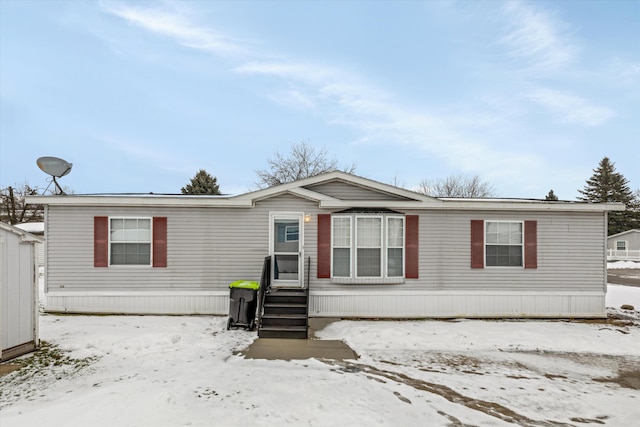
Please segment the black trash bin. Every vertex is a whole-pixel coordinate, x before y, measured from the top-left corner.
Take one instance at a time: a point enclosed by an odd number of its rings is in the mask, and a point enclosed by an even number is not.
[[[239,280],[229,284],[230,292],[230,301],[229,316],[227,324],[227,331],[232,327],[237,327],[242,326],[249,330],[253,330],[255,326],[255,317],[257,305],[257,292],[259,288],[259,283],[253,281]]]

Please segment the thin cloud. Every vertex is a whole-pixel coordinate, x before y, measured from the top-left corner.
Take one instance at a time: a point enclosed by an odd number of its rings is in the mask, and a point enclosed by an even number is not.
[[[544,88],[533,91],[526,97],[551,111],[556,116],[556,120],[563,123],[578,124],[588,126],[597,126],[603,124],[615,115],[610,109],[593,105],[586,100],[579,97],[570,95],[559,91]]]
[[[615,59],[609,66],[608,75],[613,76],[613,78],[626,84],[633,84],[640,81],[640,62],[632,62],[619,59]]]
[[[248,49],[236,40],[207,28],[200,27],[189,20],[185,13],[177,9],[168,10],[156,8],[145,8],[106,2],[102,4],[102,9],[106,12],[124,19],[131,24],[138,26],[148,31],[175,39],[179,43],[186,47],[207,51],[220,56],[229,57],[245,56],[250,53]]]
[[[573,61],[579,49],[576,42],[562,29],[564,25],[548,13],[537,9],[520,1],[512,1],[505,5],[505,12],[508,23],[507,33],[499,42],[507,47],[509,56],[523,61],[537,70],[554,70],[562,67]]]
[[[167,171],[185,173],[193,170],[181,165],[187,164],[185,159],[173,150],[164,150],[160,149],[155,145],[149,145],[141,142],[115,136],[107,135],[95,135],[94,139],[111,148],[124,154],[126,158],[133,157],[143,159],[146,163],[155,165],[160,168]]]
[[[510,175],[522,170],[523,166],[522,156],[516,152],[507,152],[477,137],[477,131],[469,131],[469,127],[476,127],[484,119],[476,113],[453,114],[408,106],[396,100],[394,96],[368,83],[359,75],[351,73],[342,68],[311,62],[296,61],[281,57],[277,60],[268,59],[268,55],[252,52],[252,58],[263,58],[244,63],[242,54],[250,51],[246,46],[211,29],[199,27],[178,11],[124,7],[110,7],[109,12],[148,31],[170,37],[184,46],[220,55],[228,54],[236,57],[237,64],[231,71],[247,76],[256,75],[271,77],[280,81],[281,85],[274,85],[272,99],[296,109],[313,109],[323,115],[328,122],[358,130],[361,135],[360,143],[391,143],[412,145],[466,172],[487,172],[501,167],[504,174]],[[510,43],[523,45],[527,34],[521,34],[518,39],[514,34]],[[541,160],[530,156],[525,162],[527,168],[539,164]]]

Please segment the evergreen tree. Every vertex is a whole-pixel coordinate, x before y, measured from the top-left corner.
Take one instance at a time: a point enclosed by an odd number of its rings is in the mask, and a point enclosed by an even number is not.
[[[552,188],[547,195],[546,194],[545,200],[550,201],[558,201],[558,197],[555,194]]]
[[[609,216],[608,231],[610,235],[638,227],[640,217],[639,202],[634,195],[629,187],[629,182],[622,174],[617,172],[614,165],[607,156],[600,161],[598,168],[594,169],[594,174],[586,182],[585,188],[577,191],[584,196],[577,198],[582,201],[599,203],[610,202],[620,202],[625,204],[627,210],[619,212],[609,212]]]
[[[181,188],[182,194],[199,195],[220,195],[219,185],[217,183],[217,178],[212,176],[203,169],[200,169],[187,185]]]

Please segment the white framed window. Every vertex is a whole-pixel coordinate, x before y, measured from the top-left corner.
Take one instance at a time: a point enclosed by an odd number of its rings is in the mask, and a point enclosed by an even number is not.
[[[382,277],[382,217],[362,217],[356,216],[356,238],[356,277]]]
[[[616,250],[621,251],[626,251],[627,249],[627,241],[616,241]]]
[[[404,277],[405,237],[405,216],[378,214],[356,214],[338,214],[332,216],[331,251],[331,278],[338,282],[351,283],[358,281],[364,283],[392,283],[401,282]]]
[[[151,218],[109,218],[109,265],[151,265],[151,239],[152,235],[151,228]]]
[[[485,221],[485,265],[488,267],[523,267],[523,222],[519,221]]]
[[[350,216],[332,217],[332,275],[335,277],[351,277],[351,223],[352,219]]]
[[[295,225],[297,226],[285,226],[285,242],[289,242],[298,241],[299,239],[299,226]]]
[[[404,218],[398,217],[387,217],[387,265],[387,277],[404,277],[404,249],[405,243]]]

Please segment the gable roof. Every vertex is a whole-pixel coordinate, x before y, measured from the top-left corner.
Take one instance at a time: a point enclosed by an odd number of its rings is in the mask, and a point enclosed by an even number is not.
[[[640,229],[633,229],[629,230],[612,235],[611,235],[607,237],[608,239],[625,235],[635,233],[640,233]]]
[[[344,172],[338,171],[333,171],[300,180],[262,189],[235,197],[236,201],[251,200],[252,204],[258,201],[284,194],[292,194],[310,200],[318,202],[321,208],[340,208],[351,207],[355,204],[353,200],[340,199],[315,190],[313,187],[321,184],[334,183],[339,183],[368,190],[374,193],[385,194],[393,197],[388,200],[358,200],[357,205],[363,207],[387,207],[424,208],[430,205],[442,206],[442,200],[403,189]]]
[[[142,195],[78,195],[26,196],[27,203],[46,205],[109,206],[183,206],[250,208],[257,202],[281,195],[288,194],[316,202],[321,209],[346,209],[351,207],[396,209],[471,210],[504,210],[583,211],[599,212],[624,210],[624,203],[596,203],[508,199],[458,199],[436,198],[340,171],[334,171],[307,178],[235,196],[171,195],[146,194]],[[384,199],[377,198],[369,200],[360,198],[356,200],[335,197],[322,192],[321,184],[337,183],[365,190],[371,194],[387,195]]]

